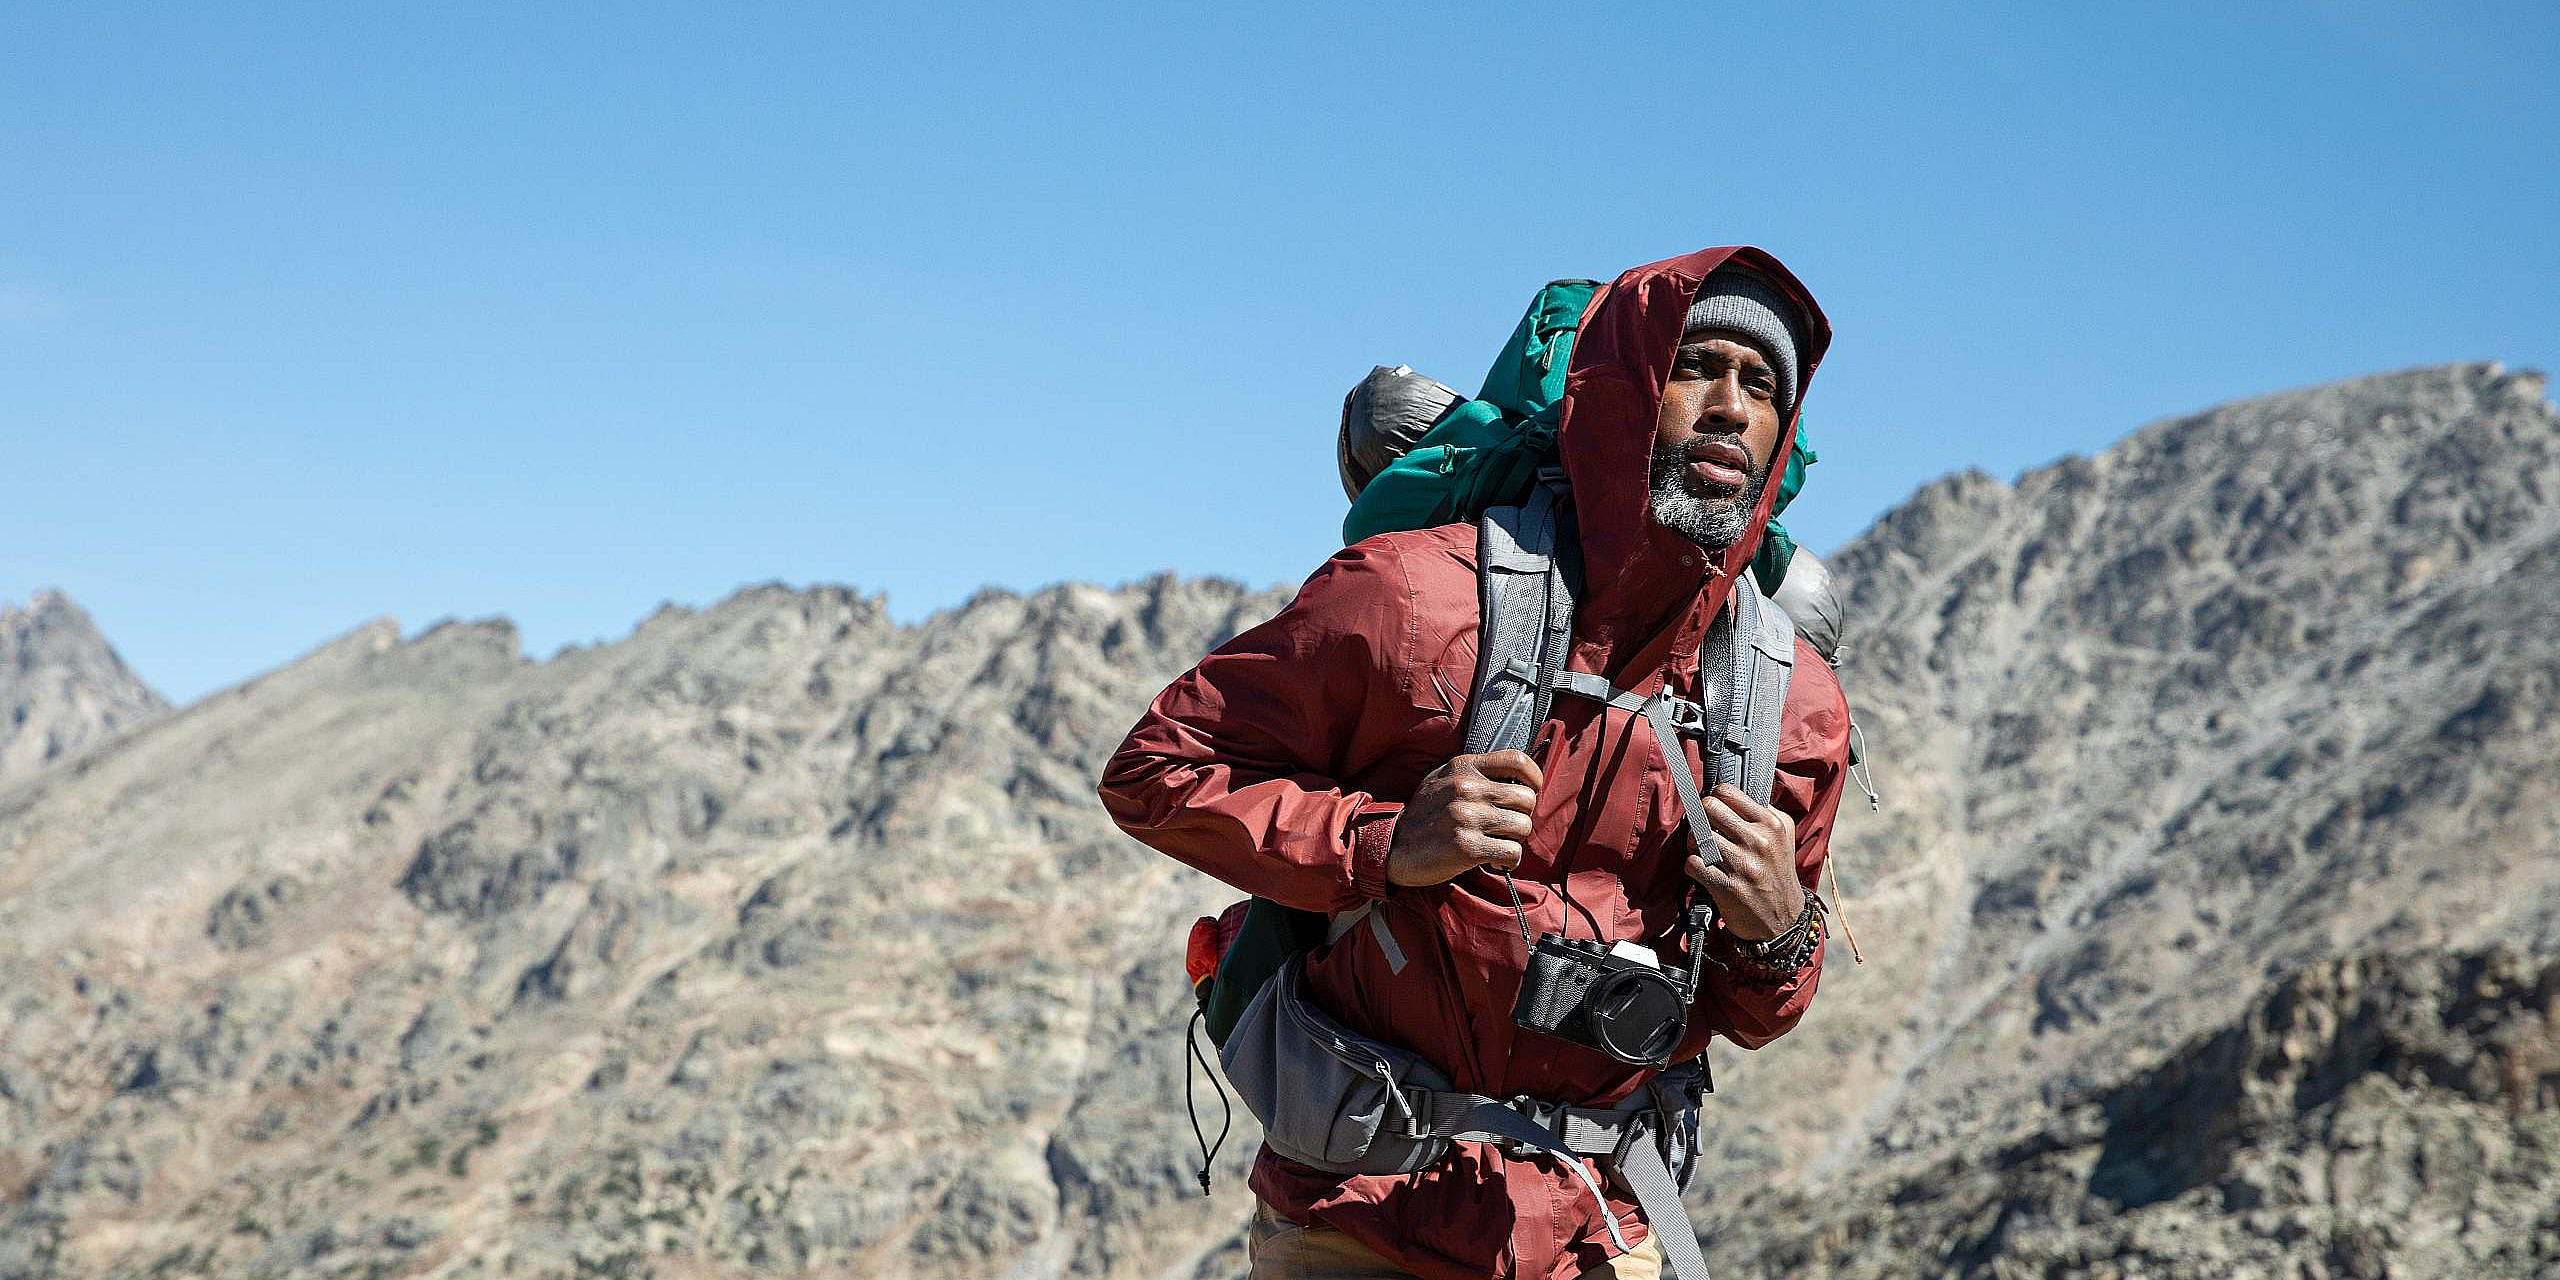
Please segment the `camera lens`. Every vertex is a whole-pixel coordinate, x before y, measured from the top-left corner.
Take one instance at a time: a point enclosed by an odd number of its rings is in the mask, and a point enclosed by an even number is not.
[[[1677,987],[1661,973],[1646,969],[1627,969],[1608,974],[1596,983],[1586,1000],[1587,1020],[1595,1045],[1616,1059],[1636,1065],[1655,1065],[1665,1061],[1685,1028],[1685,1008]]]

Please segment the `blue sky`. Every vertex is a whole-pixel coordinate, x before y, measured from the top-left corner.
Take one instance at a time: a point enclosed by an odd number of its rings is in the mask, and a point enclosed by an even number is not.
[[[56,584],[87,604],[142,674],[183,701],[266,669],[369,617],[512,616],[534,654],[621,634],[664,599],[702,605],[749,581],[851,583],[913,619],[988,585],[1128,579],[1161,569],[1293,582],[1332,549],[1341,508],[1329,443],[1342,391],[1372,364],[1403,362],[1470,386],[1537,284],[1736,240],[1779,252],[1822,297],[1840,335],[1806,408],[1823,461],[1789,523],[1817,550],[1846,540],[1924,479],[1966,465],[2005,475],[2227,398],[2409,364],[2482,357],[2547,367],[2560,352],[2560,10],[2547,4],[2305,5],[1341,6],[782,6],[11,5],[0,42],[0,601]]]

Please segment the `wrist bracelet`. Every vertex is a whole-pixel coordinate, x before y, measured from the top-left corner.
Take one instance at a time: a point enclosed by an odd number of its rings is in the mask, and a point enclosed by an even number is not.
[[[1823,909],[1819,896],[1809,893],[1804,907],[1788,928],[1772,938],[1757,943],[1735,939],[1742,965],[1757,975],[1768,977],[1784,977],[1796,973],[1808,964],[1825,935]]]

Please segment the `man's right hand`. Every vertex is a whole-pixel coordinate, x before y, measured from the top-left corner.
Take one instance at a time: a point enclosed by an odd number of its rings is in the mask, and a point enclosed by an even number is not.
[[[1508,870],[1518,866],[1530,833],[1543,773],[1535,760],[1520,750],[1456,756],[1423,779],[1396,819],[1387,862],[1387,879],[1396,886],[1442,884],[1477,866]]]

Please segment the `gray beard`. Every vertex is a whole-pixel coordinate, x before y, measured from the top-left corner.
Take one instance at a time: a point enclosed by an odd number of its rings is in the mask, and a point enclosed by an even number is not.
[[[1708,551],[1721,552],[1738,543],[1746,531],[1766,484],[1770,468],[1765,465],[1754,468],[1741,492],[1727,497],[1708,498],[1690,491],[1685,458],[1679,451],[1656,444],[1652,456],[1650,478],[1650,509],[1655,522]]]

